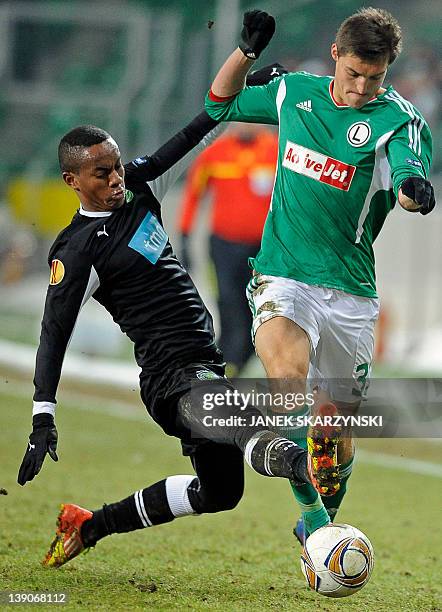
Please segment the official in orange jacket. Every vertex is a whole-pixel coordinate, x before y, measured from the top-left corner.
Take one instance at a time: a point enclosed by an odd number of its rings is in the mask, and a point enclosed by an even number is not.
[[[277,135],[267,128],[253,124],[233,124],[229,131],[201,154],[190,169],[186,182],[178,227],[182,237],[182,260],[190,268],[188,240],[200,205],[205,195],[210,194],[211,205],[209,246],[216,273],[218,288],[218,304],[221,330],[218,343],[228,364],[228,372],[230,376],[237,374],[245,364],[253,352],[250,334],[251,316],[245,295],[245,288],[250,278],[249,257],[254,257],[259,249],[263,227],[269,208],[277,156]]]

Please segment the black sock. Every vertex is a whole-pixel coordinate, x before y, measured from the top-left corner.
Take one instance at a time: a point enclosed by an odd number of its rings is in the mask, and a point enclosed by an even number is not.
[[[174,517],[168,503],[165,484],[167,480],[163,480],[143,490],[139,491],[120,501],[108,505],[104,504],[102,508],[93,512],[93,517],[85,522],[81,529],[81,534],[85,547],[90,547],[95,545],[97,541],[106,536],[115,533],[123,533],[172,521]]]
[[[211,408],[211,414],[213,418],[232,416],[233,425],[225,426],[205,426],[205,419],[207,412],[204,402],[204,396],[208,388],[213,396],[216,390],[215,386],[207,387],[201,386],[182,396],[178,403],[178,420],[197,437],[205,438],[219,443],[237,446],[244,454],[246,460],[253,469],[262,475],[284,477],[292,481],[296,484],[311,484],[307,470],[307,451],[293,442],[288,440],[269,430],[263,430],[261,426],[257,424],[257,418],[263,416],[254,406],[249,406],[244,410],[236,407],[229,407],[228,403],[220,405],[213,404]],[[219,394],[226,392],[227,388],[220,383]]]
[[[311,483],[307,471],[307,452],[295,443],[288,440],[270,431],[263,431],[253,436],[246,445],[245,452],[245,458],[248,464],[256,471],[261,474],[268,476],[274,476],[287,478],[297,484]]]

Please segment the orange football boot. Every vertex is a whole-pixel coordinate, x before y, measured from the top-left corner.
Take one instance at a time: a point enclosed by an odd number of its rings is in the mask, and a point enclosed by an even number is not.
[[[57,529],[55,537],[51,544],[50,548],[42,563],[44,566],[58,568],[84,551],[85,547],[81,537],[81,528],[84,522],[92,518],[93,513],[90,511],[73,504],[61,504],[60,511],[57,520]]]

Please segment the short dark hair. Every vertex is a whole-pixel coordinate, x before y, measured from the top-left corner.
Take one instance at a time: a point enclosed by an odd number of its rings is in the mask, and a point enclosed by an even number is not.
[[[83,149],[102,142],[111,138],[111,135],[102,129],[93,125],[81,125],[73,129],[63,136],[59,144],[58,151],[58,158],[61,171],[69,171],[74,172],[78,170],[81,165]]]
[[[339,27],[336,37],[337,50],[339,55],[353,55],[367,62],[374,63],[384,58],[388,59],[388,64],[392,63],[400,53],[402,48],[402,32],[398,22],[387,10],[368,7],[360,10],[346,19]]]

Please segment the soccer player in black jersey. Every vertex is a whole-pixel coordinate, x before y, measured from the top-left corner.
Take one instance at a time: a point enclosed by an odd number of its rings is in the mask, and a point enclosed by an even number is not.
[[[62,504],[56,536],[44,561],[47,566],[58,567],[109,534],[128,531],[172,521],[175,517],[232,509],[239,501],[243,492],[243,454],[252,468],[264,475],[285,477],[299,483],[310,482],[306,452],[294,443],[251,424],[258,411],[252,407],[242,411],[225,407],[212,412],[213,416],[241,415],[248,425],[217,428],[203,426],[202,395],[207,388],[190,389],[197,380],[211,379],[210,392],[224,392],[230,385],[224,377],[223,358],[215,343],[212,319],[187,272],[177,260],[162,224],[160,202],[167,189],[196,153],[215,137],[218,125],[203,112],[152,156],[145,156],[123,165],[117,144],[109,134],[94,126],[78,126],[63,137],[59,146],[59,159],[63,181],[79,195],[80,207],[69,226],[58,235],[49,253],[50,277],[36,362],[33,428],[17,480],[22,486],[39,473],[47,453],[56,461],[57,432],[54,421],[57,390],[63,359],[81,307],[90,296],[103,305],[134,344],[136,360],[140,368],[141,397],[149,413],[167,434],[177,436],[182,442],[184,453],[190,456],[196,475],[170,476],[119,501],[92,512],[71,504]],[[268,78],[272,70],[263,69]]]

